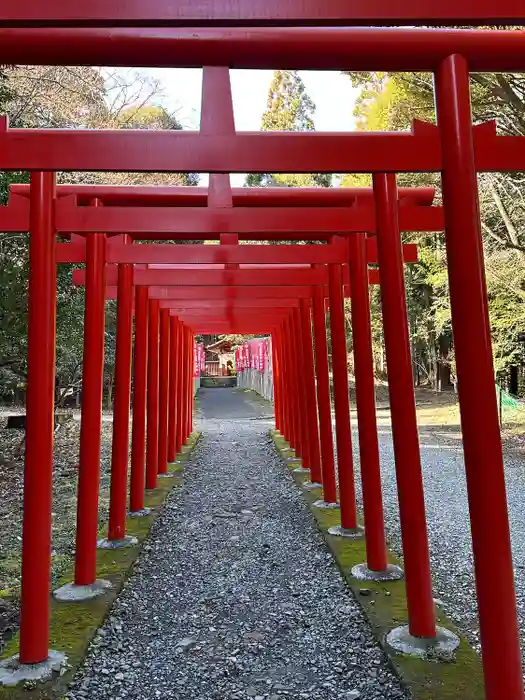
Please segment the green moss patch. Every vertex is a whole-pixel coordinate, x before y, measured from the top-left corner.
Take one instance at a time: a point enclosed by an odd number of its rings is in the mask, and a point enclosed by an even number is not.
[[[442,662],[418,658],[397,653],[385,644],[385,637],[392,628],[408,623],[405,581],[395,581],[378,583],[357,581],[351,574],[352,567],[366,561],[365,539],[350,540],[331,536],[327,532],[330,527],[341,524],[339,510],[324,510],[311,507],[312,503],[319,498],[319,490],[310,491],[302,490],[317,524],[329,547],[347,584],[368,620],[374,633],[404,685],[412,692],[414,700],[481,700],[485,699],[481,658],[461,636],[453,623],[436,607],[436,623],[460,635],[461,643],[452,662]],[[271,431],[271,436],[281,457],[287,445],[282,436]],[[292,478],[299,487],[308,476],[291,472],[298,464],[289,465]],[[399,564],[395,556],[390,555],[390,563]],[[371,594],[361,595],[363,589],[369,590]]]
[[[180,465],[171,464],[168,469],[178,473],[171,479],[159,479],[157,488],[146,492],[145,505],[153,509],[150,515],[139,518],[127,518],[126,532],[140,540],[136,546],[118,550],[97,550],[97,577],[112,581],[113,587],[106,595],[84,603],[60,603],[51,598],[50,636],[50,648],[64,652],[68,658],[69,667],[61,677],[39,684],[34,688],[26,688],[22,685],[11,687],[0,686],[0,700],[66,700],[65,692],[74,674],[84,659],[90,642],[108,614],[125,581],[130,574],[153,524],[172,489],[182,484],[182,471]],[[7,658],[18,653],[19,638],[17,633],[6,645],[0,658]],[[186,459],[200,437],[199,433],[192,433],[177,460]],[[73,571],[69,570],[59,582],[60,586],[72,580]],[[106,535],[106,526],[100,530],[100,538]]]

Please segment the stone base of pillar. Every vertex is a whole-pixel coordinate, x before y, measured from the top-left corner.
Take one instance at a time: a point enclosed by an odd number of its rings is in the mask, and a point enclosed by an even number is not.
[[[143,508],[143,509],[135,511],[133,511],[128,513],[128,517],[133,518],[145,517],[152,514],[151,513],[154,511],[150,508]]]
[[[60,602],[81,602],[93,599],[104,595],[112,586],[111,582],[103,579],[97,579],[94,583],[86,585],[80,585],[73,583],[68,583],[55,590],[53,594],[54,599]]]
[[[304,489],[307,490],[311,490],[322,489],[322,484],[317,482],[306,481],[300,486]]]
[[[21,664],[18,655],[8,658],[0,662],[0,686],[14,686],[20,683],[30,681],[44,681],[50,678],[56,673],[58,674],[67,668],[67,659],[66,655],[58,651],[50,650],[47,659],[39,663],[33,664]]]
[[[359,526],[355,529],[349,528],[344,528],[340,525],[336,526],[328,528],[328,534],[349,539],[357,539],[363,537],[364,533],[364,528]]]
[[[335,502],[328,502],[321,499],[318,500],[312,503],[312,506],[316,508],[323,509],[339,509],[340,507],[339,503]]]
[[[97,548],[102,549],[117,549],[130,547],[138,545],[138,538],[131,536],[126,536],[121,539],[117,540],[109,540],[105,537],[97,542]]]
[[[410,634],[408,626],[400,626],[390,631],[386,637],[386,641],[389,646],[397,652],[414,656],[436,660],[449,661],[453,660],[453,653],[460,643],[460,639],[457,635],[442,627],[436,627],[436,636],[431,638],[425,637],[416,637]]]
[[[361,581],[374,581],[378,582],[383,581],[401,580],[404,576],[404,573],[400,566],[389,564],[385,570],[381,571],[376,571],[369,569],[365,563],[354,566],[351,570],[351,573],[353,577]]]

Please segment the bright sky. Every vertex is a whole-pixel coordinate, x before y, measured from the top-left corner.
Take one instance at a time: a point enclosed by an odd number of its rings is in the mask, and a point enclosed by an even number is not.
[[[350,131],[354,129],[353,106],[359,91],[352,87],[349,79],[338,72],[310,71],[301,71],[300,74],[305,84],[307,92],[317,107],[314,119],[316,131]],[[164,103],[168,109],[176,111],[179,120],[185,129],[198,129],[200,116],[202,73],[201,69],[156,69],[147,71],[149,75],[161,81],[164,88]],[[239,131],[256,131],[260,129],[262,115],[266,107],[268,92],[274,71],[238,70],[231,70],[231,78],[236,128]],[[232,175],[232,185],[240,186],[244,183],[245,175]],[[208,176],[202,176],[201,180],[204,185]]]

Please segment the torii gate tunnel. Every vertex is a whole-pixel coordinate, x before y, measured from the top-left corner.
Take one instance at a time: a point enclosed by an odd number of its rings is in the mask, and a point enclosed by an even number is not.
[[[31,170],[31,188],[14,188],[8,206],[0,209],[0,231],[30,231],[28,346],[27,441],[25,469],[20,663],[36,664],[48,658],[56,263],[86,262],[85,272],[75,274],[75,283],[86,285],[84,373],[75,575],[73,586],[95,586],[104,298],[117,297],[118,325],[109,543],[125,544],[131,356],[133,347],[134,394],[129,508],[136,513],[144,508],[144,487],[153,488],[192,430],[193,335],[204,331],[272,334],[276,425],[322,487],[325,504],[340,501],[342,535],[357,531],[346,357],[343,298],[351,295],[367,567],[378,576],[396,574],[388,564],[383,521],[375,406],[368,284],[380,282],[409,619],[408,635],[431,640],[447,631],[436,629],[430,570],[402,264],[415,260],[414,248],[401,246],[401,231],[445,231],[452,319],[486,694],[488,700],[524,700],[503,464],[493,370],[476,177],[478,171],[524,171],[525,137],[498,136],[494,123],[472,126],[468,73],[525,71],[525,35],[520,31],[398,28],[394,25],[523,25],[525,6],[513,0],[444,0],[434,3],[411,0],[237,0],[135,0],[125,3],[20,0],[3,9],[0,21],[0,64],[204,67],[201,132],[175,132],[9,129],[6,118],[0,121],[0,170]],[[337,70],[424,71],[434,74],[437,125],[415,122],[411,133],[236,133],[229,80],[229,68]],[[56,171],[211,172],[210,190],[54,186]],[[373,173],[373,188],[366,190],[231,190],[227,173]],[[396,189],[397,172],[440,172],[444,207],[432,206],[433,191]],[[338,477],[337,491],[332,438],[325,319],[326,298],[330,308]],[[133,240],[219,240],[220,245],[133,245]],[[239,245],[239,241],[308,241],[306,245]],[[71,241],[56,244],[57,233]]]

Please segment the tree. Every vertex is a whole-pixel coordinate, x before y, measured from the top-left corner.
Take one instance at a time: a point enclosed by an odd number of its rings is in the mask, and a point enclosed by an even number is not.
[[[159,130],[181,130],[182,127],[175,114],[168,112],[163,106],[157,105],[141,104],[139,105],[130,105],[118,109],[118,113],[113,117],[109,118],[114,128],[122,129]],[[103,182],[107,184],[134,185],[195,186],[199,183],[199,174],[195,173],[93,173],[89,174],[82,174],[82,182]]]
[[[409,322],[415,378],[437,388],[448,379],[450,363],[450,315],[444,256],[444,244],[441,235],[419,235],[417,239],[419,254],[419,264],[406,266],[405,276]],[[395,75],[359,73],[350,75],[353,82],[361,85],[361,93],[356,103],[355,112],[358,130],[383,131],[408,129],[412,118],[432,119],[432,102],[412,99],[406,84]],[[371,289],[372,327],[376,364],[379,374],[383,375],[385,369],[380,297],[379,289]],[[399,184],[407,186],[438,184],[436,176],[424,174],[410,174],[398,176]],[[342,177],[341,186],[371,186],[371,176],[349,174]],[[414,240],[411,235],[403,237],[405,241]]]
[[[311,131],[315,129],[313,118],[315,111],[315,105],[308,95],[303,81],[297,71],[275,71],[268,95],[267,106],[262,118],[261,131]],[[267,174],[248,174],[246,181],[246,186],[280,186],[287,187],[310,186],[317,186],[330,187],[332,176],[328,174],[279,174],[275,175]]]
[[[0,68],[0,114],[8,114],[11,126],[20,127],[171,129],[182,129],[176,117],[156,101],[160,94],[158,83],[137,73],[108,71],[89,67],[67,67],[17,66]],[[22,396],[26,384],[27,322],[26,300],[28,276],[28,237],[26,233],[4,234],[0,235],[0,283],[3,287],[0,302],[0,395],[5,399]],[[57,271],[57,322],[56,351],[57,403],[63,398],[68,389],[78,386],[82,370],[84,289],[71,286],[71,265],[59,265]],[[58,182],[126,184],[196,184],[199,176],[190,174],[57,173]],[[112,303],[108,301],[106,331],[106,388],[111,389],[114,354],[115,319]],[[29,173],[0,173],[0,205],[7,202],[10,183],[28,183]]]
[[[525,319],[522,312],[525,284],[525,227],[524,222],[525,205],[524,178],[522,173],[483,173],[478,177],[490,317],[496,369],[505,370],[522,359],[523,349],[517,334],[525,328]],[[434,386],[437,382],[439,368],[449,371],[454,362],[450,318],[450,309],[443,235],[420,235],[418,239],[420,263],[407,274],[407,296],[411,320],[411,333],[416,365]],[[374,130],[409,130],[413,118],[435,121],[434,97],[432,76],[428,74],[396,73],[350,73],[350,80],[362,88],[355,110],[359,129]],[[504,74],[473,74],[471,78],[472,106],[474,123],[495,119],[499,133],[525,136],[525,76]],[[440,180],[436,175],[399,175],[399,183],[406,185],[431,184],[436,186],[439,200]],[[354,176],[346,176],[343,184],[355,184]]]

